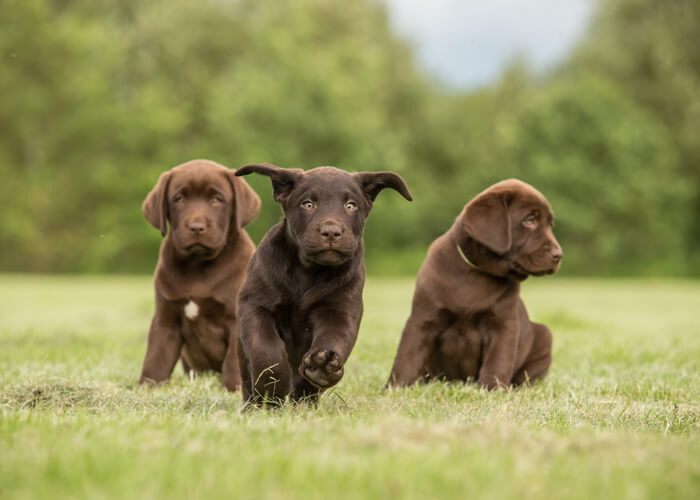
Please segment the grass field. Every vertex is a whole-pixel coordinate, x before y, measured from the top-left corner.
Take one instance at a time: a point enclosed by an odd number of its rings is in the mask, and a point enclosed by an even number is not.
[[[0,276],[0,498],[204,498],[341,499],[345,498],[628,499],[700,498],[700,282],[566,280],[555,278],[526,281],[522,291],[532,317],[551,326],[555,341],[554,363],[547,379],[535,388],[487,393],[470,384],[430,384],[403,390],[382,391],[409,308],[412,291],[411,280],[370,279],[365,289],[365,314],[359,339],[340,385],[322,398],[318,409],[291,406],[280,411],[239,413],[240,394],[225,393],[216,374],[187,380],[178,366],[169,385],[154,389],[136,387],[152,308],[151,278],[79,278],[35,276]]]

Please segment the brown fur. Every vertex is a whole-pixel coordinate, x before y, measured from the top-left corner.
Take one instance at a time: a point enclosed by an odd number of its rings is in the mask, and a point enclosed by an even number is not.
[[[280,404],[286,397],[316,401],[319,393],[337,384],[344,374],[344,367],[356,340],[363,309],[362,296],[365,275],[364,271],[362,233],[365,221],[379,192],[385,188],[396,189],[407,199],[412,199],[404,182],[397,174],[389,172],[365,172],[353,174],[331,167],[320,167],[308,171],[285,169],[268,164],[244,166],[237,171],[236,176],[255,172],[271,177],[274,199],[281,204],[285,215],[284,219],[268,231],[250,262],[247,278],[239,296],[240,342],[239,352],[244,402],[255,404]]]
[[[234,390],[240,387],[240,373],[237,354],[237,295],[246,275],[246,267],[255,247],[243,228],[257,216],[260,206],[260,199],[251,188],[230,169],[208,160],[193,160],[163,173],[143,204],[143,211],[147,220],[165,236],[155,274],[155,311],[150,330],[140,383],[159,383],[168,380],[179,357],[186,373],[210,370],[222,372],[225,388]],[[198,313],[193,319],[186,316],[185,307],[191,300],[197,305]]]
[[[563,253],[552,232],[553,214],[545,197],[528,184],[515,180],[506,180],[493,185],[467,204],[450,229],[432,244],[417,278],[411,314],[405,327],[389,380],[388,385],[406,386],[418,380],[437,379],[458,380],[475,379],[480,385],[489,389],[523,383],[545,377],[551,362],[551,333],[546,326],[530,321],[519,293],[521,281],[532,275],[539,276],[557,272]]]

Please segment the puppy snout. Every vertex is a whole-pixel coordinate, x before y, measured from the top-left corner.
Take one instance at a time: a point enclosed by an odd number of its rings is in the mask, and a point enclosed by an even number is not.
[[[556,263],[558,263],[562,260],[563,254],[563,252],[561,248],[557,246],[558,247],[554,247],[551,251],[551,256],[552,260]]]
[[[196,219],[188,222],[188,229],[196,235],[202,234],[206,231],[207,227],[206,221],[202,219]]]
[[[335,223],[323,223],[319,229],[321,235],[325,241],[329,242],[333,242],[337,240],[342,236],[344,229],[339,225]]]

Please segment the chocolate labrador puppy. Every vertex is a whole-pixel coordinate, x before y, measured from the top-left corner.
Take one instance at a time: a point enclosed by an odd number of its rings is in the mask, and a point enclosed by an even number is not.
[[[260,405],[266,403],[278,405],[288,396],[293,400],[306,399],[316,402],[319,393],[337,384],[343,376],[345,363],[355,343],[363,310],[362,293],[365,278],[362,235],[365,221],[379,192],[390,187],[409,200],[413,199],[400,175],[390,172],[364,172],[352,174],[332,167],[321,167],[306,171],[282,168],[268,164],[242,166],[235,175],[244,175],[254,172],[270,177],[275,200],[283,207],[284,219],[269,230],[250,261],[247,278],[239,294],[239,354],[244,402]]]
[[[531,322],[519,294],[520,283],[528,277],[552,274],[558,270],[563,253],[552,232],[554,215],[545,197],[530,185],[517,180],[506,180],[491,186],[467,204],[451,228],[431,245],[417,278],[411,314],[404,329],[388,385],[407,386],[420,379],[476,380],[480,386],[490,389],[521,384],[544,377],[551,363],[551,333],[545,325]]]
[[[212,161],[193,160],[163,173],[141,207],[147,220],[165,236],[155,274],[155,296],[156,308],[148,338],[148,344],[140,382],[157,383],[168,380],[179,357],[186,373],[210,370],[222,372],[224,386],[231,391],[241,386],[237,352],[237,295],[246,275],[246,268],[255,247],[243,228],[258,215],[261,200],[243,179],[235,177],[234,171]]]

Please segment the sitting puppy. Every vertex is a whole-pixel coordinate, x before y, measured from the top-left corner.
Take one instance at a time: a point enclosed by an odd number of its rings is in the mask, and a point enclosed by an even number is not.
[[[479,385],[488,389],[517,385],[544,377],[551,363],[551,333],[546,326],[530,321],[523,303],[519,296],[520,282],[531,275],[540,276],[558,271],[563,253],[552,232],[553,214],[549,204],[542,194],[529,185],[517,180],[506,180],[492,186],[480,194],[466,206],[451,228],[433,243],[418,274],[411,313],[403,333],[388,384],[405,386],[424,378],[455,380],[476,379]]]
[[[332,167],[320,167],[305,172],[297,169],[285,169],[268,164],[242,166],[235,175],[244,175],[254,172],[270,177],[275,201],[281,204],[285,217],[268,231],[251,260],[247,278],[239,294],[239,353],[244,403],[279,405],[288,395],[292,400],[307,399],[316,403],[319,393],[338,383],[343,376],[345,363],[355,343],[363,310],[362,293],[365,278],[362,236],[365,221],[379,192],[390,187],[409,200],[413,199],[400,175],[389,172],[366,172],[351,174]]]
[[[195,160],[175,167],[161,175],[156,185],[144,201],[142,209],[147,220],[165,236],[155,274],[156,310],[152,321],[140,383],[159,383],[169,378],[179,357],[186,372],[212,370],[222,372],[224,386],[231,391],[241,387],[237,353],[237,324],[236,304],[238,291],[246,276],[246,268],[255,247],[243,228],[257,216],[260,206],[259,198],[246,182],[234,176],[234,171],[208,160]]]

